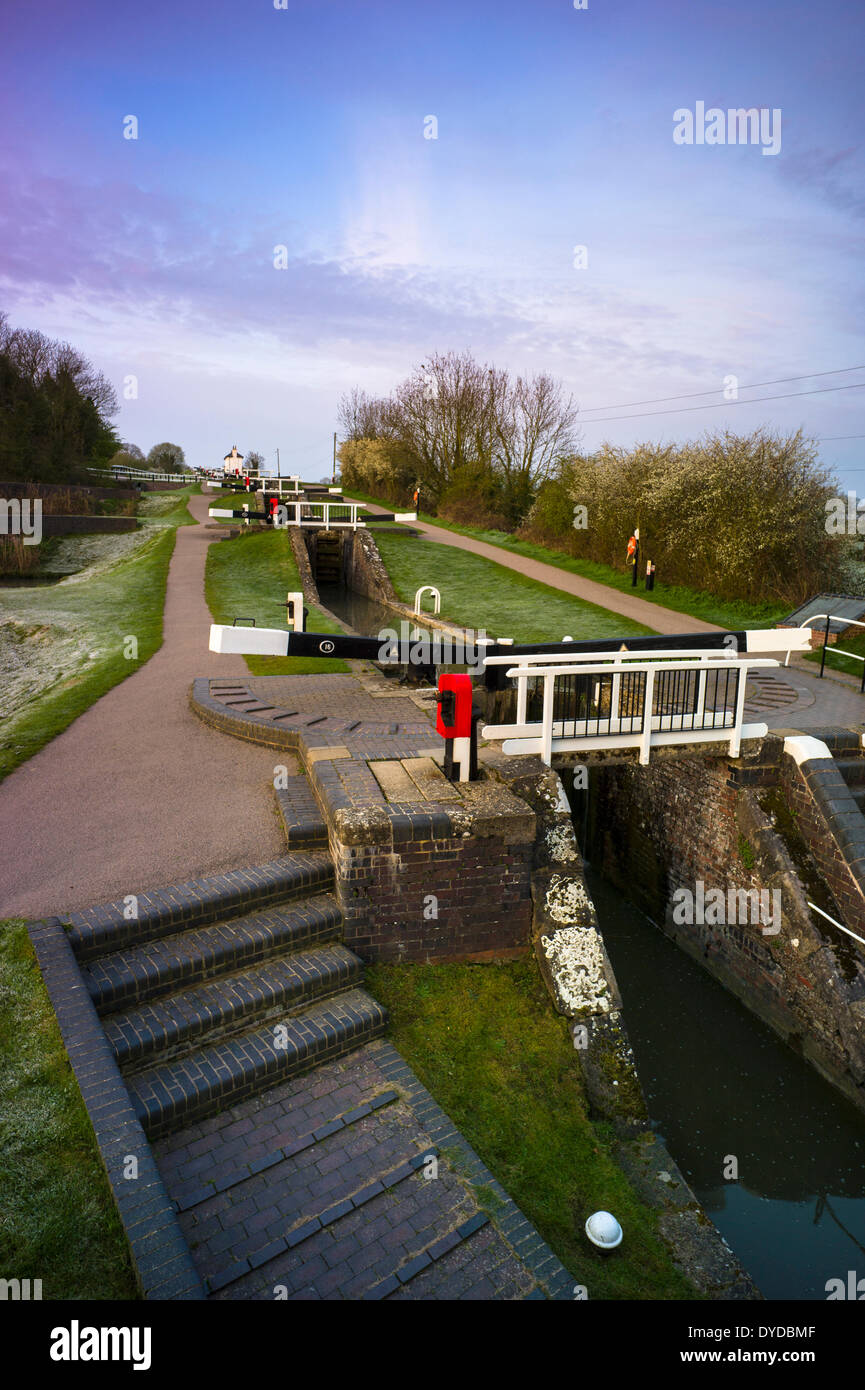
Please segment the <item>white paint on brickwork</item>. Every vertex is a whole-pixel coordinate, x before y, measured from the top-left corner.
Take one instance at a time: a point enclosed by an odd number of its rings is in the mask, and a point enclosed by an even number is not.
[[[826,743],[819,739],[809,736],[786,737],[784,741],[784,752],[793,758],[799,767],[806,762],[817,759],[832,759],[832,754]]]
[[[574,860],[578,859],[578,853],[573,825],[568,821],[551,826],[547,831],[545,837],[548,851],[553,861],[563,861]]]
[[[603,948],[599,934],[593,927],[572,927],[559,929],[552,937],[541,936],[541,945],[550,967],[558,1001],[565,1012],[571,1015],[584,1012],[609,1013],[611,1008],[610,992],[605,973]]]

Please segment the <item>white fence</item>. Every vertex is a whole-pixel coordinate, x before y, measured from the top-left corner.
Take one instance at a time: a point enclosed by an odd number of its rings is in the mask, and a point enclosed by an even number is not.
[[[809,618],[808,623],[795,631],[807,631],[810,638],[811,628],[819,622],[825,622],[821,652],[820,677],[823,678],[831,623],[836,622],[843,625],[842,632],[851,627],[855,627],[865,630],[865,623],[838,615],[824,614],[816,614]],[[841,649],[836,646],[828,648],[831,653],[847,657],[863,663],[863,669],[860,685],[860,691],[865,694],[865,659],[862,655]],[[784,665],[789,665],[789,650]]]
[[[355,529],[366,525],[367,521],[358,514],[365,504],[344,502],[315,502],[298,501],[294,502],[280,502],[273,524],[278,528],[293,526],[332,529],[348,528]],[[244,519],[236,516],[238,509],[210,507],[209,517],[219,519]],[[417,519],[414,513],[394,515],[393,519],[398,522],[411,521]]]
[[[742,738],[765,736],[767,724],[742,724],[748,673],[753,669],[779,666],[777,659],[708,650],[689,650],[679,647],[644,653],[581,652],[564,658],[563,653],[489,657],[484,665],[507,665],[507,676],[517,681],[516,718],[514,724],[484,726],[482,736],[489,740],[502,740],[505,754],[538,754],[550,766],[553,754],[593,749],[639,748],[639,762],[646,766],[653,746],[728,741],[730,757],[738,757]],[[780,631],[748,634],[748,647],[760,650],[801,650],[807,648],[810,633],[805,630]]]

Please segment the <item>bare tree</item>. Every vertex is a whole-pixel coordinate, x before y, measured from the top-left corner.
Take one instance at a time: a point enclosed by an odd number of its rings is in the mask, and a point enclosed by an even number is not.
[[[565,398],[561,385],[545,372],[530,379],[519,376],[511,386],[506,380],[496,392],[495,402],[496,410],[494,466],[504,479],[507,489],[514,494],[531,498],[543,481],[552,476],[560,462],[574,452],[577,441],[577,409],[572,396]]]
[[[388,437],[390,433],[388,421],[388,402],[371,396],[360,388],[356,387],[341,397],[338,407],[339,432],[343,440],[350,441]]]

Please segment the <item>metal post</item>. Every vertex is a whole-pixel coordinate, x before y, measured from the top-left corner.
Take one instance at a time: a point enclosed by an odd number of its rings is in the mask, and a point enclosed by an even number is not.
[[[820,677],[823,679],[826,655],[826,650],[830,628],[830,616],[827,615],[826,620],[826,624],[824,636],[824,641],[822,649],[820,672]]]
[[[517,689],[517,704],[516,723],[521,726],[526,724],[527,702],[527,676],[521,675],[518,678]]]
[[[705,698],[707,678],[706,658],[701,658],[698,679],[697,701],[692,724],[692,729],[702,727],[705,713]]]
[[[650,756],[652,725],[652,714],[655,668],[650,668],[646,673],[644,697],[643,726],[640,748],[640,764],[644,766],[648,765],[650,761]]]
[[[729,746],[730,757],[737,758],[740,752],[741,730],[747,682],[748,668],[746,664],[741,664],[737,672],[739,684],[737,692],[737,701],[734,726]]]
[[[553,702],[554,682],[555,678],[545,673],[544,678],[543,710],[542,719],[542,743],[541,756],[542,760],[547,766],[551,766],[551,752],[553,717]]]

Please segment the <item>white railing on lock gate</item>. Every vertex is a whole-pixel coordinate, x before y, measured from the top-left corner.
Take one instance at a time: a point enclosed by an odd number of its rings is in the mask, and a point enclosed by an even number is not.
[[[746,683],[750,669],[779,666],[777,659],[718,655],[717,650],[685,651],[673,648],[645,653],[581,653],[563,660],[563,653],[487,658],[485,664],[508,665],[507,676],[517,681],[516,721],[512,724],[488,725],[482,729],[482,738],[502,741],[505,754],[539,753],[548,766],[553,754],[590,749],[639,748],[641,765],[649,764],[651,747],[727,740],[731,757],[738,757],[742,737],[760,737],[769,732],[765,724],[743,725]],[[597,677],[595,681],[586,683],[586,705],[594,704],[596,712],[583,718],[555,716],[556,683],[564,678]],[[714,707],[721,685],[720,674],[736,673],[734,704]],[[529,681],[543,686],[541,720],[528,721]],[[677,695],[681,708],[664,708],[664,695],[675,689],[670,678],[679,671],[697,678],[680,682]],[[601,682],[605,685],[606,710],[602,710]],[[729,678],[722,683],[725,696],[729,692]]]

